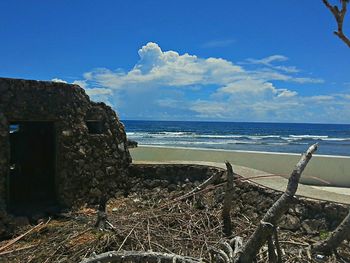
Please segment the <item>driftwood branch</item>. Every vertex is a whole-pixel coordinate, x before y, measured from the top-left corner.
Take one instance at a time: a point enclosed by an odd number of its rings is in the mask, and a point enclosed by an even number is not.
[[[84,259],[81,263],[114,263],[131,262],[135,262],[144,263],[142,262],[157,263],[159,262],[164,263],[195,263],[204,262],[200,259],[199,259],[172,254],[156,252],[126,251],[122,251],[118,252],[114,251],[103,253],[98,255],[94,255],[88,259]]]
[[[243,241],[242,237],[237,236],[233,238],[228,242],[224,241],[225,242],[220,243],[221,249],[213,248],[211,250],[212,254],[212,258],[211,262],[222,263],[234,263],[236,258],[242,247]]]
[[[325,5],[331,12],[335,18],[335,19],[337,23],[337,31],[334,31],[334,34],[340,38],[349,48],[350,46],[350,39],[344,34],[343,30],[343,26],[345,15],[347,11],[347,5],[349,1],[350,0],[340,0],[342,6],[340,10],[339,9],[337,5],[332,6],[328,1],[329,0],[322,0]]]
[[[226,187],[223,206],[222,212],[223,226],[223,233],[228,237],[232,235],[232,225],[230,213],[231,211],[234,187],[234,178],[235,176],[233,171],[232,166],[227,160],[225,163],[226,164],[227,172],[226,171],[227,179]]]
[[[282,215],[288,210],[290,206],[294,201],[294,196],[297,190],[300,178],[303,171],[307,165],[313,154],[317,149],[317,144],[314,144],[309,148],[305,154],[303,154],[299,162],[298,162],[290,176],[286,190],[283,194],[273,205],[267,212],[263,218],[259,225],[255,231],[249,239],[243,248],[239,256],[238,261],[242,263],[248,262],[252,262],[259,250],[266,242],[269,237],[273,234],[273,231]]]
[[[276,250],[277,254],[277,263],[282,263],[282,253],[281,248],[279,242],[277,229],[275,226],[274,230],[274,234],[273,232],[274,237]]]
[[[268,245],[268,250],[269,262],[272,263],[277,263],[277,257],[276,255],[274,246],[272,236],[270,236],[267,241]]]
[[[332,254],[337,248],[346,238],[350,238],[350,211],[341,223],[331,234],[327,239],[315,245],[313,249],[313,252],[320,252],[325,254],[328,255]]]

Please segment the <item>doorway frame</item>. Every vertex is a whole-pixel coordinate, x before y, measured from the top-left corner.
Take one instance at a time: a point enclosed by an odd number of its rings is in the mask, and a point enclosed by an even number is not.
[[[58,172],[57,165],[58,155],[57,151],[58,147],[57,120],[27,120],[13,119],[11,120],[7,120],[8,134],[7,138],[8,142],[8,162],[7,166],[8,166],[7,172],[5,180],[5,187],[6,191],[5,195],[6,205],[7,210],[11,209],[10,186],[10,176],[11,162],[10,158],[11,154],[10,129],[10,125],[24,123],[37,123],[44,122],[52,124],[53,148],[53,170],[53,186],[54,194],[53,192],[54,197],[52,201],[57,204],[59,203],[58,190]]]

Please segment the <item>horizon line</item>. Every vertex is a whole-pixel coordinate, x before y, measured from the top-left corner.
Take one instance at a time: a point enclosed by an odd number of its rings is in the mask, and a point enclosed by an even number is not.
[[[165,120],[147,119],[143,120],[139,119],[122,119],[120,118],[121,121],[139,121],[158,122],[206,122],[211,123],[209,122],[216,123],[252,123],[271,124],[303,124],[322,125],[350,125],[350,123],[332,123],[312,122],[284,122],[264,121],[230,121],[220,120],[216,121],[212,120]]]

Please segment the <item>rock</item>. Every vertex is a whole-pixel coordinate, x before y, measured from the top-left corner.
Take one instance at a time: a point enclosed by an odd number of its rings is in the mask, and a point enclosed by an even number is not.
[[[171,185],[167,185],[169,186],[167,187],[169,192],[175,191],[177,188],[178,187],[174,184],[169,184]]]
[[[301,216],[305,214],[305,207],[301,206],[303,205],[297,204],[295,207],[294,212],[295,210],[296,215],[297,215]]]
[[[123,142],[118,144],[118,149],[121,151],[125,151],[125,147]]]
[[[297,217],[290,214],[287,214],[282,217],[279,226],[282,228],[280,229],[285,229],[289,230],[294,231],[298,230],[301,226],[300,219]]]
[[[318,234],[320,229],[324,229],[326,228],[325,221],[324,219],[305,219],[301,224],[303,228],[307,234]]]
[[[138,146],[138,142],[131,140],[127,140],[127,147],[130,148],[136,148]]]
[[[20,216],[18,217],[14,217],[13,220],[13,224],[17,227],[25,226],[30,224],[28,217]]]
[[[109,176],[113,175],[114,173],[115,175],[115,168],[111,166],[107,167],[106,168],[106,174]]]

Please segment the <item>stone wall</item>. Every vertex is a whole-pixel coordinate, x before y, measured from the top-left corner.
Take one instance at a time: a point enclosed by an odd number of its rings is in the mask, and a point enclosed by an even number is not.
[[[5,205],[6,183],[6,178],[8,174],[8,170],[9,170],[7,166],[9,155],[8,134],[8,125],[4,115],[0,112],[0,176],[0,189],[0,210],[4,209]]]
[[[56,175],[55,180],[57,195],[59,203],[65,206],[71,206],[77,204],[96,202],[102,193],[112,194],[115,187],[123,187],[127,179],[127,168],[132,159],[126,146],[127,142],[124,127],[113,110],[104,104],[91,102],[83,89],[76,85],[51,82],[0,78],[0,161],[1,165],[0,176],[0,195],[4,200],[4,183],[9,167],[7,156],[9,150],[8,133],[8,123],[24,121],[54,121],[56,141]],[[90,134],[85,121],[91,118],[97,119],[104,124],[103,134]]]
[[[141,192],[145,189],[152,189],[158,187],[168,188],[169,191],[185,187],[188,189],[192,189],[207,178],[216,173],[225,174],[225,170],[215,167],[196,165],[162,164],[132,164],[130,167],[130,190],[133,191]],[[321,201],[302,198],[297,198],[295,206],[288,211],[283,217],[280,223],[280,227],[286,229],[294,231],[302,231],[308,234],[318,234],[323,231],[327,231],[334,230],[346,215],[348,211],[347,206],[326,201]],[[234,202],[233,209],[234,213],[243,213],[254,222],[257,223],[271,206],[280,196],[283,193],[246,181],[237,181],[236,184],[233,198]],[[222,202],[224,193],[222,188],[217,189],[215,194],[217,201]],[[216,183],[223,183],[223,177]]]

